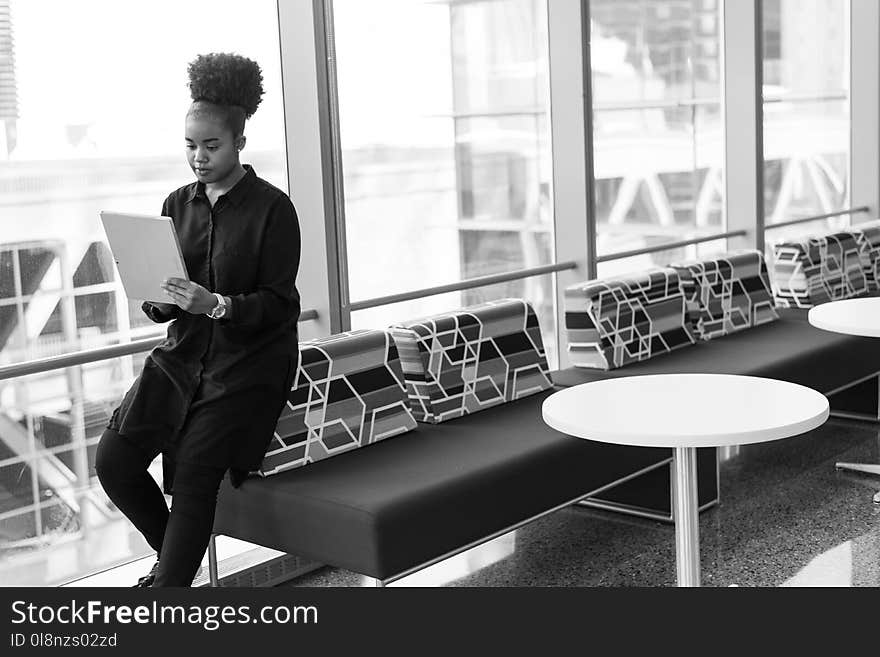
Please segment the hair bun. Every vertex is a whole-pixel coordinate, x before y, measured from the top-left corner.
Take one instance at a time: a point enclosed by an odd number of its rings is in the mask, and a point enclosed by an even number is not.
[[[253,115],[261,101],[264,91],[262,83],[262,71],[255,61],[234,53],[211,53],[204,55],[199,55],[188,65],[189,87],[193,101],[205,101],[219,105],[238,106],[244,109],[247,119]]]

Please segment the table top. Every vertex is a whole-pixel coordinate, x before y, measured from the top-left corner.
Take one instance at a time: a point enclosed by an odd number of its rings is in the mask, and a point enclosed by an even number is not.
[[[880,337],[880,296],[870,298],[850,299],[825,303],[811,308],[808,314],[808,320],[811,325],[827,331],[869,337]]]
[[[558,391],[545,399],[542,405],[542,415],[545,422],[554,429],[573,436],[598,441],[625,445],[659,447],[707,447],[756,443],[800,435],[823,424],[829,416],[829,404],[825,396],[809,388],[788,382],[756,377],[716,374],[664,374],[617,378],[582,384]]]

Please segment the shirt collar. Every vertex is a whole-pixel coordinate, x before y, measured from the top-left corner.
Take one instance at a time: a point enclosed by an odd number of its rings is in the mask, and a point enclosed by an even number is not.
[[[245,197],[257,176],[252,166],[248,164],[243,164],[245,171],[244,176],[229,191],[220,197],[225,198],[233,205],[238,206]],[[187,199],[187,203],[191,203],[196,197],[205,197],[205,184],[201,182],[192,184],[192,188]]]

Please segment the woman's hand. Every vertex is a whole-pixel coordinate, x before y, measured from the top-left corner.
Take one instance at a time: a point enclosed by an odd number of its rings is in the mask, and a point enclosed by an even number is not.
[[[211,312],[217,304],[217,299],[213,294],[197,283],[180,278],[171,277],[162,282],[161,287],[178,307],[192,314],[206,314]]]

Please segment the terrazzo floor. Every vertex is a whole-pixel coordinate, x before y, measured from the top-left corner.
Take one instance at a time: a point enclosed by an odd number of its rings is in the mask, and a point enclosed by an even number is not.
[[[824,426],[800,437],[738,448],[720,462],[721,503],[700,515],[702,586],[880,586],[880,505],[873,504],[872,496],[880,487],[880,477],[835,470],[836,461],[880,463],[880,426],[866,423],[831,418]],[[568,507],[486,544],[393,583],[389,586],[577,586],[675,586],[674,527],[670,524],[581,507]],[[340,569],[325,567],[295,579],[284,586],[365,586],[374,584],[366,577]]]

